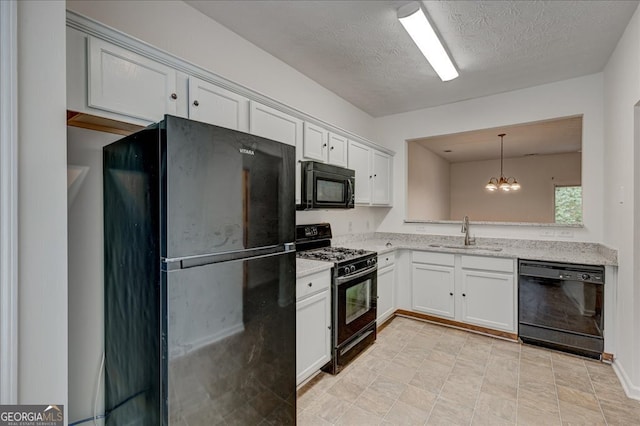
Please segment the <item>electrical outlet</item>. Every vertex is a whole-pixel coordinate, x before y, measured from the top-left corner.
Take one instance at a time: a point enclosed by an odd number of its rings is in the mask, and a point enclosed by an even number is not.
[[[574,236],[574,232],[570,230],[561,230],[560,232],[559,230],[558,236],[562,238],[573,238]]]
[[[366,222],[366,229],[369,230],[370,228],[370,224],[368,220]]]
[[[424,232],[426,231],[426,227],[422,225],[420,225],[416,227],[416,232]]]
[[[348,223],[348,232],[350,232],[351,234],[352,230],[352,223],[350,220]]]
[[[555,236],[555,231],[553,230],[543,230],[540,232],[540,236],[548,237],[552,237]]]

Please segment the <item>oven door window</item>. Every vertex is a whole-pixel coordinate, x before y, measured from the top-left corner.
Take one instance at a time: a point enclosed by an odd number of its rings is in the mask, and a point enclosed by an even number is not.
[[[371,280],[366,281],[351,287],[346,290],[346,302],[345,306],[346,312],[345,319],[347,324],[349,324],[355,320],[356,320],[366,313],[371,309]]]
[[[323,178],[318,178],[316,181],[316,201],[319,203],[341,203],[345,202],[345,181],[339,181]]]
[[[377,270],[364,276],[339,284],[334,294],[334,301],[337,312],[336,335],[336,344],[340,345],[347,341],[372,323],[375,323],[376,318],[377,274]]]

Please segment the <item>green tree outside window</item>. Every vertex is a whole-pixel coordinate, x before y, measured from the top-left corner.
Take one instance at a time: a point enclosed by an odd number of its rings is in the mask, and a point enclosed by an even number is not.
[[[555,222],[562,224],[577,224],[582,223],[582,186],[555,186]]]

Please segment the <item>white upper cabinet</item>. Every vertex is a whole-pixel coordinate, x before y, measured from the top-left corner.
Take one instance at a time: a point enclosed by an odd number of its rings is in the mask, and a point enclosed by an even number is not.
[[[304,122],[304,135],[302,149],[302,160],[312,160],[343,167],[347,167],[347,161],[348,139],[338,134],[328,131],[324,128],[308,122]]]
[[[189,105],[189,118],[195,120],[223,127],[241,131],[248,132],[249,128],[249,100],[246,98],[223,88],[202,80],[195,77],[188,77]]]
[[[321,127],[305,121],[304,126],[304,134],[302,151],[304,160],[313,160],[321,162],[327,162],[328,142],[328,131]]]
[[[390,206],[392,202],[391,194],[392,156],[371,147],[352,141],[348,141],[348,168],[355,170],[355,202],[359,204],[383,206]]]
[[[391,205],[391,157],[384,153],[373,149],[371,157],[373,163],[372,167],[373,171],[372,186],[372,204],[379,205]]]
[[[370,158],[369,158],[371,149],[367,146],[353,141],[350,141],[348,145],[348,168],[355,170],[355,203],[360,204],[369,204],[371,201],[371,184],[372,174],[370,169],[371,165]]]
[[[302,140],[303,128],[303,121],[296,118],[285,113],[254,101],[250,101],[250,117],[249,132],[252,134],[281,142],[295,146]]]
[[[328,136],[329,140],[328,153],[328,163],[338,166],[347,167],[348,151],[348,139],[338,134],[333,133],[329,132]]]
[[[176,73],[174,69],[127,50],[93,37],[88,37],[88,107],[99,109],[151,122],[160,121],[165,114],[176,114],[176,104],[178,97],[176,90]]]

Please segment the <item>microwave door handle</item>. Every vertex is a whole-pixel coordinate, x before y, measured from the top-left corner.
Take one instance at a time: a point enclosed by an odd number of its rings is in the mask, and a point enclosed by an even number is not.
[[[351,179],[347,179],[348,185],[348,195],[347,206],[348,206],[352,204],[352,200],[353,202],[355,201],[354,198],[353,183],[352,183]]]

